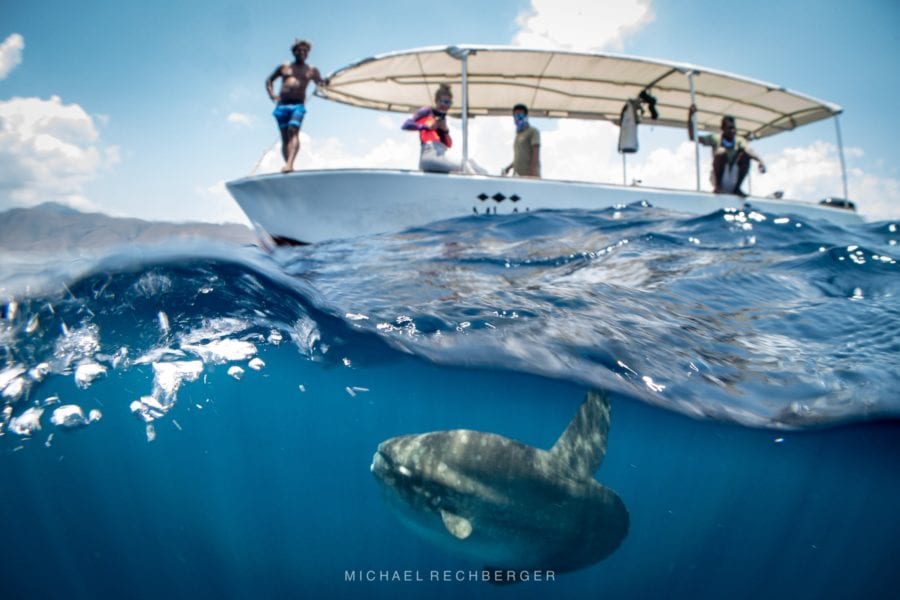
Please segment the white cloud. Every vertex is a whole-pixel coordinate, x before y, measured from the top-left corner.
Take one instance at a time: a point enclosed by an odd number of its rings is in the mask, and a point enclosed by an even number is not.
[[[544,48],[555,48],[575,50],[621,49],[626,37],[655,19],[650,0],[531,0],[531,9],[517,18],[519,29],[512,42],[516,45]]]
[[[54,96],[47,100],[36,98],[15,98],[0,101],[0,207],[5,208],[12,205],[34,205],[49,200],[66,203],[81,209],[95,209],[83,194],[83,187],[102,168],[118,161],[118,147],[99,147],[99,135],[92,118],[78,104],[63,104],[59,97]]]
[[[773,157],[764,157],[769,173],[761,176],[754,175],[753,190],[756,195],[767,195],[777,190],[782,190],[786,198],[795,198],[816,200],[830,196],[843,196],[840,160],[837,147],[833,144],[818,141],[804,147],[786,147]],[[869,220],[880,220],[897,219],[900,214],[900,179],[874,174],[853,163],[866,161],[863,149],[851,147],[846,149],[845,156],[848,162],[848,187],[850,198],[855,202],[860,213]]]
[[[252,126],[256,119],[253,116],[241,113],[236,112],[232,112],[227,115],[226,120],[229,123],[241,126],[245,126],[248,127]]]
[[[376,121],[377,125],[381,128],[385,130],[395,132],[398,128],[396,116],[385,113],[382,113],[377,116]]]
[[[385,134],[377,144],[371,145],[362,143],[349,147],[336,137],[312,138],[302,130],[300,134],[301,147],[295,162],[295,168],[299,170],[338,168],[385,168],[416,169],[418,164],[418,139],[413,133],[398,131],[395,126],[391,132]],[[259,173],[271,173],[279,171],[284,163],[281,154],[280,140],[270,148],[263,157],[254,172]]]
[[[240,223],[251,227],[249,220],[227,191],[224,179],[212,185],[205,188],[199,186],[195,188],[195,193],[203,198],[203,215],[191,216],[192,219],[222,223]],[[209,215],[215,215],[215,219],[210,219]]]
[[[22,50],[25,48],[24,39],[20,34],[14,33],[7,37],[0,45],[0,80],[3,80],[15,67],[21,63]]]

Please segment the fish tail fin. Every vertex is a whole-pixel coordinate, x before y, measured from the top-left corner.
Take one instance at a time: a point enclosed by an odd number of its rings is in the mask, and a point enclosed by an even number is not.
[[[611,409],[606,392],[589,391],[574,418],[549,452],[552,459],[568,467],[579,476],[592,477],[605,457],[609,430]]]

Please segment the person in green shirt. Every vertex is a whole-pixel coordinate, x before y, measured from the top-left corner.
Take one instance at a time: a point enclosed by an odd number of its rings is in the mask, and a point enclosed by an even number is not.
[[[528,108],[523,104],[518,104],[513,107],[513,116],[516,126],[517,133],[514,142],[514,159],[503,171],[503,175],[507,175],[511,169],[517,176],[532,177],[540,177],[540,131],[528,123]]]
[[[749,170],[751,159],[757,161],[760,173],[766,173],[766,168],[761,158],[752,151],[744,137],[736,135],[736,127],[734,118],[730,116],[724,116],[721,121],[721,134],[708,134],[699,136],[697,140],[700,144],[710,146],[713,152],[713,167],[711,178],[715,193],[724,193],[747,196],[741,189],[741,185]],[[688,135],[690,140],[694,141],[693,115],[697,110],[695,105],[690,106],[688,118]]]

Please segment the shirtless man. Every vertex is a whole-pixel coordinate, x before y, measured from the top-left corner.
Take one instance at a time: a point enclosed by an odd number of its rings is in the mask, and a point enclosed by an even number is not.
[[[282,152],[285,162],[282,173],[292,172],[294,161],[300,149],[299,132],[306,111],[305,104],[306,92],[309,82],[313,80],[318,86],[326,84],[317,68],[305,63],[312,45],[306,40],[296,40],[291,49],[296,61],[278,66],[266,81],[266,89],[271,99],[277,103],[273,113],[280,129],[282,140]],[[274,81],[282,78],[279,95],[274,94]]]

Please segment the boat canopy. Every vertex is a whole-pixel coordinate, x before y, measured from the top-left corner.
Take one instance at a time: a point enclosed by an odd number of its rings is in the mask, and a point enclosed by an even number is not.
[[[521,47],[464,45],[428,47],[378,55],[337,70],[316,93],[321,97],[355,106],[408,113],[431,103],[438,84],[449,83],[459,104],[449,114],[459,117],[465,105],[469,117],[510,114],[512,105],[526,103],[530,116],[602,120],[618,123],[625,101],[636,100],[643,91],[655,97],[658,114],[655,124],[685,128],[691,99],[697,106],[697,129],[718,132],[722,115],[735,116],[739,134],[755,140],[840,114],[842,107],[768,83],[689,64],[604,53],[530,49]],[[642,121],[651,122],[646,114]]]

